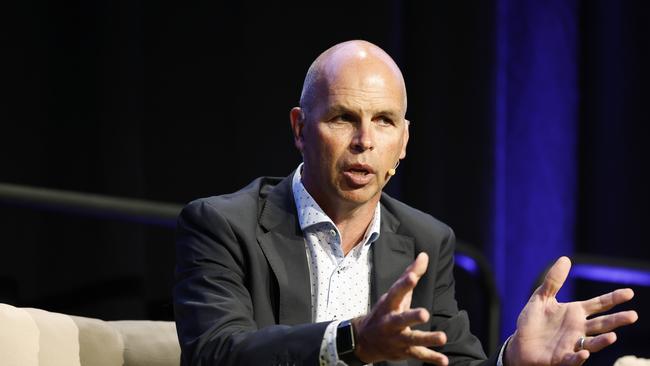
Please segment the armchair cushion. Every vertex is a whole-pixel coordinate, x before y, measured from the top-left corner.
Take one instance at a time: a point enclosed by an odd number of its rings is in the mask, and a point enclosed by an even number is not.
[[[125,348],[124,341],[119,331],[111,326],[105,321],[99,319],[75,316],[71,316],[71,318],[79,329],[79,338],[80,350],[79,354],[81,365],[108,366],[122,366],[124,363],[123,353]]]
[[[66,315],[33,308],[24,308],[36,324],[40,332],[39,337],[39,349],[38,354],[39,366],[80,366],[79,353],[79,332],[77,327],[70,317]]]
[[[113,321],[107,322],[113,327],[118,330],[124,339],[125,348],[124,353],[125,365],[134,366],[168,366],[180,364],[180,348],[174,322],[158,321],[143,321],[145,320],[131,321],[124,320],[122,321]]]
[[[39,366],[38,354],[39,348],[39,336],[40,332],[35,322],[27,311],[5,304],[0,304],[0,358],[5,366]]]

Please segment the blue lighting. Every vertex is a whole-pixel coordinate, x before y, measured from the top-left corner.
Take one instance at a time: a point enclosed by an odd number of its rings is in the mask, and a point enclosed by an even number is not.
[[[646,271],[634,269],[630,269],[608,266],[584,264],[577,264],[572,267],[570,275],[573,278],[577,278],[612,283],[629,285],[650,286],[650,271]]]
[[[579,2],[575,0],[526,1],[498,0],[496,4],[496,59],[494,79],[494,148],[493,153],[494,171],[491,234],[491,259],[502,302],[502,315],[501,334],[502,340],[514,332],[518,316],[530,295],[530,290],[539,274],[561,255],[571,255],[575,239],[578,161],[579,79],[577,64],[580,50],[578,46]],[[568,285],[563,291],[572,293]]]
[[[458,254],[455,254],[455,263],[466,271],[473,275],[477,275],[479,270],[477,262],[472,258],[468,256],[461,254],[456,253]]]

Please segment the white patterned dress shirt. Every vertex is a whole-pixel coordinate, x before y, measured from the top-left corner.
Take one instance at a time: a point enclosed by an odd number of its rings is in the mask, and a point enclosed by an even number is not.
[[[320,351],[320,366],[345,365],[338,357],[336,347],[336,331],[339,323],[343,320],[350,319],[368,313],[370,306],[370,274],[371,266],[369,254],[370,245],[379,237],[380,223],[380,205],[377,204],[373,218],[361,241],[345,256],[342,250],[340,232],[334,223],[324,212],[307,191],[301,181],[302,163],[293,175],[292,188],[300,225],[304,236],[310,274],[311,290],[312,320],[318,322],[333,320],[326,329]]]

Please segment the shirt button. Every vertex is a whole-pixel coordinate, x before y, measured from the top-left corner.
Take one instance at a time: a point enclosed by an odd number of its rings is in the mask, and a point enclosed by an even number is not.
[[[333,238],[333,236],[336,236],[336,231],[333,229],[330,230],[330,234]]]

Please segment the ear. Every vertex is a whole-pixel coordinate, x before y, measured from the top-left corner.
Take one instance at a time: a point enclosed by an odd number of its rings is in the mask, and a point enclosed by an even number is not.
[[[402,140],[402,147],[399,159],[404,159],[406,155],[406,149],[409,139],[409,131],[410,121],[406,119],[404,121],[405,123]]]
[[[290,112],[290,121],[293,134],[294,138],[294,143],[296,147],[302,155],[304,145],[303,132],[304,125],[305,119],[305,115],[300,107],[293,107]]]

